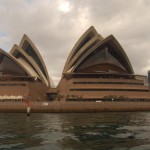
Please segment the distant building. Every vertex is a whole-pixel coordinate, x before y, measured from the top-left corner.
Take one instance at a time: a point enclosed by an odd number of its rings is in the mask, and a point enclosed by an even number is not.
[[[7,53],[1,49],[0,52],[0,94],[1,100],[21,100],[29,96],[29,94],[32,100],[41,101],[46,100],[45,92],[50,86],[51,88],[49,76],[43,60],[40,54],[37,49],[29,38],[25,35],[24,35],[21,41],[19,47],[18,45],[14,45],[10,52],[11,53]]]
[[[73,48],[68,58],[64,67],[62,78],[57,88],[60,95],[63,95],[65,101],[79,101],[90,102],[102,101],[100,102],[109,101],[146,101],[150,99],[150,94],[148,86],[144,85],[144,82],[147,76],[138,75],[134,74],[132,66],[125,52],[119,43],[112,34],[104,39],[100,34],[98,34],[94,27],[90,27],[81,37],[77,42]]]
[[[67,60],[63,70],[62,77],[57,87],[55,88],[52,87],[53,83],[49,76],[43,59],[39,52],[31,40],[25,34],[23,37],[19,45],[14,45],[9,54],[0,49],[0,100],[21,100],[25,97],[30,97],[32,101],[49,101],[86,102],[125,101],[150,101],[150,96],[149,87],[145,84],[146,76],[138,75],[134,74],[132,66],[125,52],[119,43],[112,34],[104,39],[100,34],[98,34],[94,27],[90,27],[81,37],[77,42],[73,48]],[[150,86],[150,71],[148,77],[148,81]]]
[[[150,69],[148,72],[148,84],[150,87]]]

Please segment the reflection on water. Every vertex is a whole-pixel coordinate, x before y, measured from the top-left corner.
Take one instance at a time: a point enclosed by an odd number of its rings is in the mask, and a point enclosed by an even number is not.
[[[26,116],[26,114],[16,114],[18,113],[10,114],[0,114],[0,148],[5,150],[10,149],[23,149],[30,150],[35,149],[50,150],[48,149],[57,150],[89,150],[93,149],[104,150],[129,150],[127,149],[136,150],[150,150],[150,112],[131,112],[129,113],[125,112],[117,113],[81,113],[47,114],[33,114],[29,117]]]

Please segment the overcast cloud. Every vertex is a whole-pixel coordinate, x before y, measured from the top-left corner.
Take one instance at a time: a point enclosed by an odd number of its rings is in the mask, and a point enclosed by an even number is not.
[[[59,82],[64,65],[67,58],[72,48],[76,42],[85,31],[92,25],[96,28],[96,29],[103,37],[107,37],[108,35],[113,34],[117,39],[124,49],[128,56],[130,60],[134,70],[136,74],[141,74],[146,75],[148,70],[150,70],[150,0],[0,0],[0,47],[8,52],[12,47],[14,43],[19,44],[20,41],[24,33],[26,33],[34,43],[39,50],[45,61],[49,74],[54,81],[56,86],[58,82]]]

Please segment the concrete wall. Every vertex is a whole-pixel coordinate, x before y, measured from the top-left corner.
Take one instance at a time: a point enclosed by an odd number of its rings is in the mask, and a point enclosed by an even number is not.
[[[10,96],[12,95],[19,96],[17,95],[26,96],[30,95],[32,101],[45,101],[47,99],[46,92],[48,89],[48,87],[40,82],[36,82],[22,81],[0,81],[0,95],[2,96],[6,95]],[[20,84],[24,84],[24,86],[20,86]]]
[[[150,102],[67,102],[61,101],[63,102],[55,101],[53,102],[31,102],[31,112],[47,112],[45,113],[56,112],[58,113],[63,112],[93,112],[112,111],[150,111]],[[26,112],[26,103],[24,102],[0,102],[0,112]]]
[[[57,88],[57,89],[59,92],[58,94],[63,96],[64,97],[62,100],[62,101],[64,100],[65,101],[67,97],[69,97],[73,96],[79,98],[81,97],[85,99],[93,99],[97,98],[102,99],[107,96],[111,96],[112,95],[118,97],[122,96],[127,97],[131,99],[150,99],[150,96],[149,87],[144,85],[144,83],[140,80],[127,79],[123,79],[117,78],[119,79],[115,79],[91,78],[72,78],[70,79],[62,78]],[[111,82],[111,84],[73,84],[73,82]],[[88,91],[84,91],[84,89],[97,89],[100,91],[93,91],[95,90]],[[135,85],[135,83],[138,83],[143,84],[143,85]],[[74,90],[76,89],[81,89],[80,91]],[[120,89],[123,91],[116,90],[114,89]],[[125,84],[120,84],[121,83],[127,83]],[[118,83],[120,83],[119,84],[115,84]],[[109,90],[112,89],[112,91]],[[114,85],[113,83],[114,81]],[[129,83],[131,84],[128,84]],[[103,90],[104,89],[106,90]],[[137,90],[138,89],[140,90]]]

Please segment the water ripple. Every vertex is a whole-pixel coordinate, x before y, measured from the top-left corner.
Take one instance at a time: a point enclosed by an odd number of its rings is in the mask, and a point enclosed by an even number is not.
[[[22,149],[29,150],[40,149],[44,150],[48,149],[57,150],[103,150],[146,150],[150,149],[150,113],[148,112],[137,113],[133,112],[127,113],[85,113],[77,114],[73,113],[65,114],[33,114],[32,113],[30,117],[26,117],[26,114],[0,114],[0,150],[7,150],[11,149],[13,150]]]

